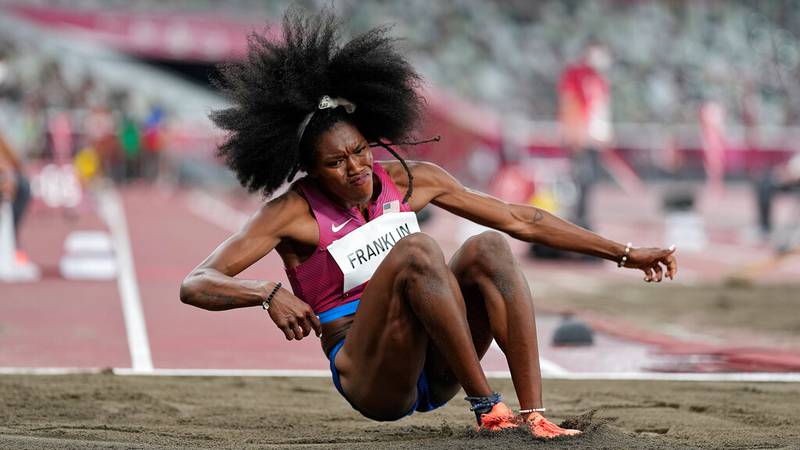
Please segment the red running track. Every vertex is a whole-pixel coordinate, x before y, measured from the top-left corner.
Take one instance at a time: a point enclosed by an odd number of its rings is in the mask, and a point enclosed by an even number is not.
[[[220,209],[203,203],[204,214],[198,214],[190,192],[166,191],[136,185],[125,189],[121,196],[127,218],[128,231],[153,366],[158,369],[236,369],[327,370],[328,363],[315,337],[288,343],[260,307],[213,313],[182,304],[178,298],[178,287],[183,277],[225,239],[242,215],[257,208],[257,201],[226,198],[223,204],[235,206]],[[132,367],[117,281],[70,282],[61,278],[57,268],[67,233],[78,230],[107,229],[93,208],[86,208],[76,217],[67,218],[61,212],[37,206],[29,216],[21,241],[33,260],[42,266],[45,276],[39,283],[0,284],[0,367],[11,368],[61,367],[79,368]],[[663,369],[671,357],[658,354],[657,350],[676,341],[652,342],[633,333],[614,335],[614,326],[597,334],[597,344],[590,348],[567,349],[550,347],[548,340],[559,321],[556,315],[541,315],[538,321],[543,368],[547,373],[634,372]],[[588,265],[522,261],[526,273],[533,274],[535,290],[538,281],[589,289],[601,282],[636,281],[609,264]],[[626,223],[612,216],[623,212],[612,208],[607,220],[600,221],[601,232],[615,239],[645,242],[660,238],[658,223],[648,222],[648,201],[633,199],[625,203],[631,210]],[[448,256],[457,248],[464,224],[441,213],[423,229],[437,238]],[[286,281],[280,259],[272,254],[243,273],[243,277]],[[697,267],[697,273],[712,280],[733,268],[715,265],[717,271],[707,271],[701,255],[688,255],[683,260],[688,268]],[[491,350],[483,362],[488,371],[508,370],[500,351]],[[788,264],[771,276],[795,277],[800,271],[799,264]],[[731,241],[730,219],[710,226],[723,228],[715,237]],[[599,202],[613,201],[612,194],[599,192]],[[749,368],[748,363],[764,356],[758,355],[739,363],[739,368]],[[514,245],[521,254],[525,245]]]

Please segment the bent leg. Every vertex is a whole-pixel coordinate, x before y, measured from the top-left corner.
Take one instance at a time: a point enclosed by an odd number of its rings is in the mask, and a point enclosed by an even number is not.
[[[542,407],[541,379],[536,328],[532,296],[529,286],[504,237],[497,232],[488,231],[468,239],[453,257],[449,265],[457,280],[463,294],[470,328],[477,353],[482,356],[487,350],[493,337],[507,358],[514,386],[522,409],[538,408]],[[436,390],[435,397],[438,401],[449,399],[458,391],[458,386],[453,383],[446,360],[434,350],[429,354],[427,369],[432,378],[431,383]]]
[[[445,263],[441,250],[428,235],[417,233],[401,239],[378,268],[363,293],[360,305],[344,344],[335,361],[343,390],[357,408],[373,417],[389,420],[399,418],[406,414],[416,400],[416,384],[424,365],[428,346],[433,345],[440,349],[455,378],[470,396],[486,396],[492,393],[480,366],[464,311],[464,304],[457,282]]]

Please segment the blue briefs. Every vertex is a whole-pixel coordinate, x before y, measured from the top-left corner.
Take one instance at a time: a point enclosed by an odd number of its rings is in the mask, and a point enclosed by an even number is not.
[[[334,320],[339,318],[355,314],[360,302],[360,298],[352,301],[338,306],[317,315],[321,323],[326,323]]]
[[[427,412],[443,406],[444,404],[437,404],[431,401],[427,376],[424,369],[417,380],[417,398],[414,404],[405,416],[410,415],[414,412]],[[373,417],[359,410],[347,397],[342,388],[338,371],[335,366],[335,358],[339,351],[345,343],[345,339],[341,339],[330,351],[329,357],[333,383],[338,391],[352,407],[366,417],[373,420],[384,421],[384,419]],[[337,318],[347,316],[355,313],[359,303],[359,299],[355,301],[345,304],[319,314],[319,318],[321,323],[329,322]]]

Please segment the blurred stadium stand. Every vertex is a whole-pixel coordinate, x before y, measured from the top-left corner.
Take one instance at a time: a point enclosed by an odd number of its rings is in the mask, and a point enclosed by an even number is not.
[[[469,173],[472,155],[479,150],[501,155],[513,146],[541,156],[562,155],[556,115],[558,74],[565,64],[575,58],[590,37],[607,43],[613,56],[610,79],[617,152],[643,177],[702,176],[702,135],[699,120],[701,107],[710,101],[723,107],[727,174],[741,177],[788,159],[800,140],[800,86],[795,82],[800,74],[800,10],[795,2],[702,1],[692,2],[611,0],[526,2],[517,0],[432,2],[424,0],[366,2],[343,0],[334,5],[354,33],[379,24],[396,23],[395,30],[425,78],[430,117],[422,136],[440,134],[447,138],[440,144],[419,149],[423,156],[444,164],[464,178],[482,178]],[[205,83],[216,62],[243,57],[247,32],[277,23],[286,6],[285,2],[239,1],[225,2],[172,0],[168,1],[48,1],[26,2],[0,1],[2,30],[12,81],[16,73],[16,88],[6,82],[3,87],[6,111],[11,99],[22,111],[30,106],[31,93],[39,90],[48,109],[69,102],[71,110],[86,110],[93,98],[66,99],[43,81],[56,62],[63,74],[63,83],[77,93],[91,78],[105,99],[124,99],[137,121],[142,124],[154,103],[165,104],[169,113],[170,143],[165,153],[208,160],[219,137],[204,115],[224,103]],[[296,2],[317,9],[329,2]],[[23,145],[28,154],[42,151]]]

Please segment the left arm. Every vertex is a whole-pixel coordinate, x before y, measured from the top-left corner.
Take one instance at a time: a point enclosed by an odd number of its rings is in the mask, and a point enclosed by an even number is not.
[[[447,172],[434,164],[422,162],[410,163],[414,177],[414,187],[410,205],[416,211],[430,203],[469,220],[506,233],[515,238],[528,242],[543,244],[563,250],[581,253],[619,262],[625,251],[625,244],[615,242],[560,218],[544,210],[528,205],[509,203],[483,193],[465,187]],[[672,279],[677,272],[677,264],[674,254],[675,248],[670,249],[650,248],[635,248],[630,251],[626,267],[642,269],[645,273],[645,281],[661,281],[664,275]]]

